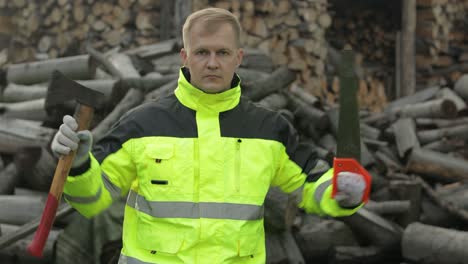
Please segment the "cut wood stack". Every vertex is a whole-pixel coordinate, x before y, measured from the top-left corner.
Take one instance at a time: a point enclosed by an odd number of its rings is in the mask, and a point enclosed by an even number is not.
[[[466,27],[466,14],[468,10],[468,1],[464,0],[417,0],[417,25],[416,29],[417,41],[417,55],[416,60],[418,71],[418,82],[423,83],[437,83],[443,81],[451,83],[457,80],[461,73],[468,72],[468,66],[462,66],[468,63],[468,43]]]
[[[14,42],[19,44],[9,50],[13,62],[31,60],[34,56],[54,58],[72,54],[79,54],[85,52],[85,45],[89,43],[94,47],[103,50],[108,50],[115,47],[129,48],[158,42],[175,36],[171,23],[167,23],[172,19],[171,12],[173,5],[173,1],[146,0],[109,0],[105,1],[83,0],[73,1],[49,0],[47,1],[5,1],[0,8],[10,8],[14,14],[13,23],[16,27],[16,33],[12,36]]]

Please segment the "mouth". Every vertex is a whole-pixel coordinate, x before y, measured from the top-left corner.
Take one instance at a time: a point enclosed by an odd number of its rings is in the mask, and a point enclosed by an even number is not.
[[[206,75],[205,78],[211,78],[209,79],[218,78],[222,78],[220,76],[214,75]]]

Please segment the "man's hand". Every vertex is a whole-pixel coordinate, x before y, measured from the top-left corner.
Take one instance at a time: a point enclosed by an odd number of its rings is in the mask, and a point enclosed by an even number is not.
[[[75,119],[72,116],[66,115],[63,118],[63,123],[54,137],[51,145],[51,149],[54,155],[57,157],[64,155],[68,155],[72,150],[77,150],[75,158],[72,165],[72,169],[78,167],[85,163],[89,157],[89,153],[91,149],[92,145],[92,135],[89,130],[85,130],[76,132],[78,125]]]
[[[366,187],[366,183],[363,176],[359,174],[351,172],[340,172],[337,176],[337,191],[335,199],[341,207],[350,208],[356,207],[362,203],[362,198],[364,194]]]

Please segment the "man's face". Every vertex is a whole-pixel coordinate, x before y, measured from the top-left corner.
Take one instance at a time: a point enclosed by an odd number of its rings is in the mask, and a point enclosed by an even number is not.
[[[217,93],[222,92],[230,88],[233,75],[236,69],[242,61],[243,54],[243,50],[237,47],[237,40],[234,30],[230,24],[226,23],[221,24],[213,30],[206,30],[204,23],[194,24],[189,34],[187,41],[187,47],[183,48],[180,53],[182,59],[185,67],[189,68],[191,75],[191,84],[207,93]]]

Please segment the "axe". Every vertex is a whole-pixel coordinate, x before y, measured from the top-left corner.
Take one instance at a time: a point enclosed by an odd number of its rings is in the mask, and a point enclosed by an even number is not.
[[[102,93],[88,88],[66,77],[60,72],[56,70],[52,74],[52,78],[46,95],[45,106],[46,110],[50,110],[53,106],[61,105],[65,102],[73,99],[77,101],[74,117],[77,121],[78,125],[78,131],[83,130],[87,130],[94,114],[94,109],[104,97]],[[53,179],[39,225],[32,241],[28,247],[28,251],[31,256],[42,257],[42,252],[53,224],[57,210],[61,197],[66,179],[68,175],[75,156],[75,150],[67,155],[60,157],[55,171]]]

